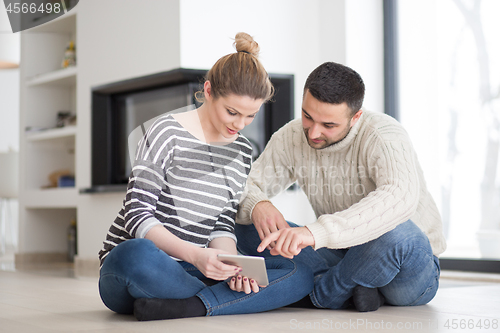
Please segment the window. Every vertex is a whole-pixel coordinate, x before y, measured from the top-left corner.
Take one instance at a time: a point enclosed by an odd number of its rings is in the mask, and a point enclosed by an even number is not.
[[[409,133],[422,165],[428,186],[441,212],[448,247],[442,258],[483,259],[500,259],[500,45],[498,41],[500,0],[432,0],[412,1],[398,0],[397,4],[397,38],[399,65],[399,119]]]

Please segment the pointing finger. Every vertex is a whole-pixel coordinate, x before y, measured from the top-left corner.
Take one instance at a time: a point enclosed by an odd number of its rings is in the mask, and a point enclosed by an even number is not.
[[[264,238],[260,244],[257,249],[258,252],[262,252],[270,243],[275,241],[279,238],[280,234],[279,230],[278,232],[272,233]]]

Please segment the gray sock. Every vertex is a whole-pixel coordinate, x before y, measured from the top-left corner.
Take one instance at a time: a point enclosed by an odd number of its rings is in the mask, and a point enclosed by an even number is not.
[[[354,305],[359,312],[366,312],[373,311],[377,310],[380,306],[384,304],[385,300],[384,296],[378,291],[378,288],[369,288],[358,285],[358,286],[354,288],[353,293],[353,298],[352,298]]]

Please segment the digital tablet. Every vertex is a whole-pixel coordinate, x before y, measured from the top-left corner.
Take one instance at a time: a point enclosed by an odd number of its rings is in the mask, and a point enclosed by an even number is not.
[[[223,262],[230,265],[238,266],[242,268],[242,271],[238,275],[249,277],[247,278],[254,279],[261,286],[265,286],[269,285],[265,261],[263,257],[253,256],[234,255],[224,254],[218,254],[218,259]]]

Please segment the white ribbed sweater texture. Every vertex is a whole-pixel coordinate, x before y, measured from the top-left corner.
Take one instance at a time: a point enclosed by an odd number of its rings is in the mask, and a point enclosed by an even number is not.
[[[364,110],[362,116],[343,140],[329,147],[318,150],[311,148],[307,143],[300,118],[293,120],[279,130],[273,135],[264,152],[253,165],[247,183],[246,192],[241,202],[236,222],[242,224],[250,224],[252,210],[258,202],[269,199],[283,191],[296,181],[306,194],[317,217],[317,221],[306,226],[314,236],[316,249],[323,247],[336,249],[347,248],[368,242],[395,228],[399,224],[411,219],[428,237],[434,254],[439,255],[445,250],[446,246],[440,215],[433,199],[427,189],[422,170],[407,133],[398,121],[384,114]]]

